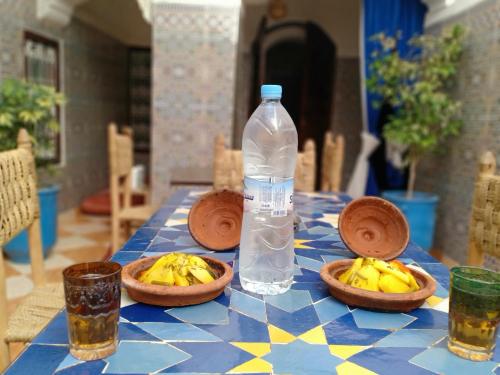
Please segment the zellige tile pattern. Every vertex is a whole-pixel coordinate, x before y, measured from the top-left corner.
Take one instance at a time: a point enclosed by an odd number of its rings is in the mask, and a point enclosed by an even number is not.
[[[68,358],[65,314],[61,313],[7,371],[7,375],[28,373],[51,374],[58,368],[57,374],[85,373],[90,374],[164,373],[205,374],[231,373],[326,374],[466,374],[492,373],[498,368],[499,350],[492,361],[482,363],[463,361],[445,349],[448,316],[441,305],[446,302],[448,269],[412,243],[399,259],[418,267],[420,261],[440,285],[442,295],[429,298],[423,307],[405,314],[375,312],[347,306],[331,297],[325,284],[320,280],[316,265],[340,257],[351,257],[338,236],[335,219],[349,197],[320,194],[297,194],[296,211],[301,217],[315,217],[296,233],[297,272],[291,291],[281,296],[261,296],[245,292],[239,283],[237,262],[238,250],[215,254],[198,246],[184,246],[190,236],[185,223],[189,207],[200,193],[180,191],[137,232],[114,258],[124,264],[145,255],[182,250],[188,252],[220,256],[234,267],[235,277],[224,293],[213,301],[201,305],[179,308],[166,308],[135,303],[125,296],[126,306],[121,307],[120,344],[117,353],[105,360],[81,363]]]

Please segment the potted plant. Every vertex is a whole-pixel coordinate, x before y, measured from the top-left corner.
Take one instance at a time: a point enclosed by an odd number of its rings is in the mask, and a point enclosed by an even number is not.
[[[402,56],[397,48],[398,38],[390,37],[383,34],[377,34],[372,39],[378,44],[373,56],[374,60],[370,67],[370,76],[367,81],[367,88],[380,98],[373,105],[379,106],[383,103],[391,106],[393,111],[383,129],[383,135],[387,142],[395,144],[405,149],[405,164],[409,169],[407,191],[385,191],[382,196],[400,207],[408,219],[412,235],[412,240],[428,251],[432,245],[435,223],[435,214],[438,197],[433,194],[415,191],[415,185],[418,163],[424,155],[438,149],[446,139],[459,133],[461,126],[459,116],[461,103],[451,98],[446,89],[456,76],[459,62],[463,48],[464,28],[458,24],[453,27],[446,29],[439,35],[421,35],[408,41],[408,53]]]
[[[51,87],[27,82],[23,80],[11,79],[5,79],[0,86],[0,151],[17,148],[17,134],[21,128],[25,128],[31,136],[35,152],[35,160],[37,168],[37,176],[51,176],[54,165],[43,156],[45,151],[51,144],[51,133],[59,131],[59,124],[55,115],[58,106],[63,104],[65,100],[64,96]],[[57,195],[60,187],[48,185],[38,180],[41,223],[41,233],[44,257],[57,240]],[[11,260],[18,262],[25,263],[30,262],[27,235],[24,231],[4,246],[4,250]]]

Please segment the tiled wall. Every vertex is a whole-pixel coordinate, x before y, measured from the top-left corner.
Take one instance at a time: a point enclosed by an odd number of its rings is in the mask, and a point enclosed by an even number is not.
[[[418,170],[417,185],[418,189],[437,193],[440,197],[437,226],[434,246],[442,250],[449,256],[462,263],[466,261],[467,251],[468,227],[473,189],[473,183],[477,169],[477,160],[483,151],[492,150],[500,163],[500,92],[498,88],[500,81],[500,0],[488,0],[441,25],[430,28],[429,32],[437,32],[442,28],[459,22],[469,29],[464,52],[460,66],[458,80],[452,90],[453,96],[463,102],[463,114],[464,126],[460,136],[448,142],[439,154],[430,156],[423,161]]]
[[[58,183],[62,188],[59,201],[60,209],[66,209],[78,205],[83,198],[107,186],[107,143],[106,129],[107,123],[113,120],[121,122],[125,120],[126,90],[126,48],[115,40],[75,19],[65,29],[55,29],[38,21],[35,16],[36,8],[34,0],[0,0],[0,80],[7,77],[23,77],[23,57],[22,53],[23,31],[27,29],[60,41],[63,90],[69,99],[65,109],[65,163],[56,176],[48,178]]]
[[[153,200],[160,203],[167,196],[170,182],[210,181],[212,173],[213,140],[217,133],[223,133],[228,141],[231,141],[234,103],[235,60],[239,19],[239,7],[168,4],[153,4],[153,95],[152,168]]]

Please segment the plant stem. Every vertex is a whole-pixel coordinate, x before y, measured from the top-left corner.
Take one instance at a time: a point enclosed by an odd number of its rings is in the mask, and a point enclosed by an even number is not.
[[[408,185],[407,189],[406,198],[411,199],[413,196],[415,186],[416,174],[416,170],[419,159],[414,155],[410,154],[409,175]]]

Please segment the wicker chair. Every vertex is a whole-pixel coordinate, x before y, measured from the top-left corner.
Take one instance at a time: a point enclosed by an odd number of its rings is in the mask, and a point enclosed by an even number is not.
[[[225,147],[224,135],[220,134],[215,137],[214,148],[213,175],[213,185],[214,189],[227,189],[239,191],[243,191],[243,163],[241,150],[232,150]]]
[[[324,144],[322,154],[321,186],[321,190],[327,192],[336,192],[340,191],[342,180],[342,173],[344,158],[345,141],[343,135],[338,135],[334,138],[333,133],[329,131],[325,133]]]
[[[2,252],[0,250],[0,372],[9,364],[9,342],[30,342],[64,305],[64,297],[62,284],[47,284],[45,280],[41,242],[39,215],[39,206],[36,185],[36,177],[30,139],[26,130],[22,129],[18,136],[18,148],[14,150],[0,153],[0,248],[23,229],[28,228],[29,248],[31,262],[32,276],[35,288],[17,307],[12,315],[8,318],[6,290],[6,277]]]
[[[123,134],[118,133],[116,125],[112,123],[108,127],[108,140],[110,171],[110,181],[111,209],[112,213],[111,218],[112,239],[111,243],[112,251],[115,252],[119,247],[121,243],[120,238],[120,230],[123,224],[127,237],[130,235],[131,227],[143,223],[153,214],[154,210],[152,206],[148,205],[132,206],[131,176],[133,164],[133,149],[132,132],[130,128],[125,129]],[[121,194],[124,199],[119,199]]]
[[[244,179],[242,154],[241,150],[226,149],[224,136],[220,134],[215,138],[214,147],[213,178],[213,185],[214,189],[222,189],[224,188],[239,191],[243,191],[243,177]],[[304,152],[298,154],[295,175],[295,189],[301,191],[310,192],[314,191],[315,175],[316,162],[315,161],[316,154],[314,141],[308,139],[304,146]]]
[[[469,265],[484,266],[496,271],[500,271],[500,175],[495,175],[496,167],[496,162],[495,157],[491,152],[487,152],[480,157],[479,166],[479,171],[476,179],[473,199],[472,212],[469,230],[469,248],[468,261]]]
[[[299,152],[297,156],[297,163],[296,163],[294,187],[296,191],[308,192],[312,192],[315,190],[316,172],[316,149],[314,141],[310,139],[307,139],[304,145],[303,152]]]

